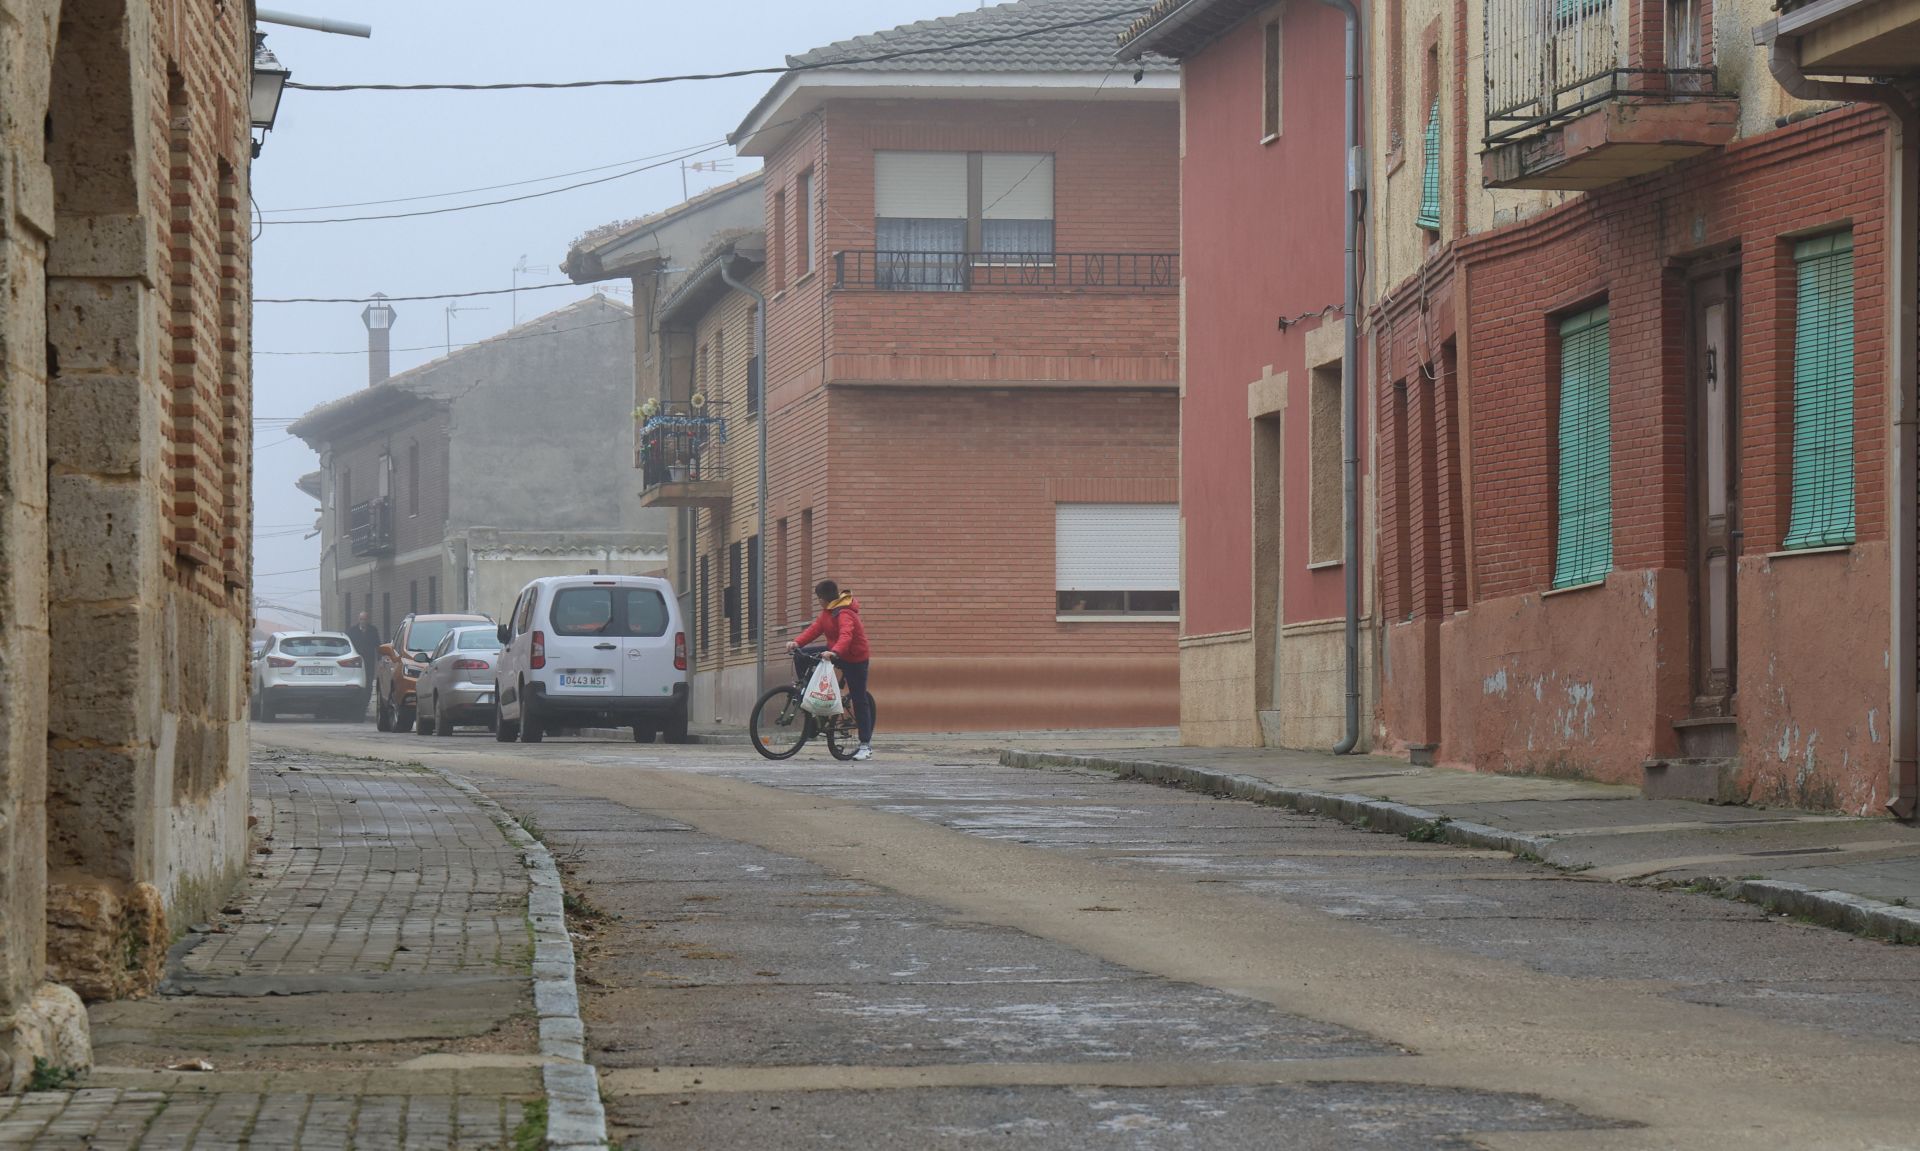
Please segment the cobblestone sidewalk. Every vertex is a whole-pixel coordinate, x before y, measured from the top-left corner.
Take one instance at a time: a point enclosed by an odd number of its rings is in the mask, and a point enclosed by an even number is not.
[[[429,771],[397,764],[257,749],[251,777],[259,847],[248,888],[231,922],[190,935],[177,947],[163,992],[147,1000],[97,1005],[92,1011],[96,1068],[79,1089],[0,1098],[0,1148],[207,1151],[216,1148],[328,1149],[509,1148],[542,1087],[529,981],[528,877],[520,853],[472,799]],[[175,1070],[193,1060],[207,1060],[212,1071]]]

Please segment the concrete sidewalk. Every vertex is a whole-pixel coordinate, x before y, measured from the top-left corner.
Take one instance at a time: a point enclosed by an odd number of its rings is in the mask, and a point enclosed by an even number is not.
[[[550,1049],[548,1012],[539,1004],[543,963],[540,920],[561,914],[557,873],[544,880],[536,857],[551,858],[483,796],[423,767],[274,749],[256,749],[252,766],[255,844],[249,884],[215,923],[194,925],[172,950],[165,982],[151,998],[95,1004],[90,1011],[95,1067],[67,1089],[0,1098],[0,1148],[192,1149],[495,1148],[543,1143],[567,1106],[554,1089],[555,1070],[585,1069],[579,1055]],[[604,1134],[576,1130],[568,1143],[604,1146]],[[573,995],[570,947],[564,982]]]
[[[1548,778],[1508,776],[1417,766],[1385,757],[1343,757],[1279,749],[1207,749],[1155,746],[1115,750],[1064,749],[1038,742],[1000,752],[1003,765],[1026,768],[1096,770],[1338,818],[1378,831],[1507,851],[1600,878],[1626,882],[1690,884],[1843,929],[1910,943],[1920,943],[1920,830],[1885,819],[1824,815],[1778,809],[1712,806],[1685,801],[1644,799],[1636,788]]]

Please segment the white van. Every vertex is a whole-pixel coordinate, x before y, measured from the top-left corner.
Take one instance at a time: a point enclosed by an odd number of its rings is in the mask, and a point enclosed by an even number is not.
[[[686,742],[688,726],[687,639],[674,590],[664,579],[637,576],[589,575],[539,578],[525,586],[498,635],[503,650],[495,662],[496,738],[501,741],[539,742],[550,729],[561,727],[630,727],[637,742],[651,742],[658,734],[675,743]]]

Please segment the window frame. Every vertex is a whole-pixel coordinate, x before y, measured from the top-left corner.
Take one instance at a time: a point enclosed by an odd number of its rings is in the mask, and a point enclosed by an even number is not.
[[[925,257],[946,254],[941,252],[886,248],[881,243],[882,224],[888,221],[925,222],[950,219],[944,217],[883,216],[879,211],[879,185],[882,155],[916,155],[958,157],[964,159],[966,216],[952,218],[961,224],[962,239],[951,269],[943,269],[938,261],[933,262],[934,279],[898,284],[903,290],[961,290],[965,285],[964,268],[1006,266],[1045,268],[1055,266],[1058,249],[1059,200],[1057,187],[1058,151],[967,151],[928,149],[880,149],[875,152],[876,205],[874,219],[874,249],[879,256],[900,255]],[[986,237],[987,225],[996,219],[986,214],[1012,190],[991,202],[986,201],[986,169],[990,158],[1033,159],[1031,166],[1012,187],[1017,188],[1045,164],[1049,191],[1046,217],[1017,217],[1022,224],[1047,223],[1049,232],[1046,251],[988,251]],[[952,280],[939,273],[951,270]]]
[[[1283,63],[1284,39],[1281,23],[1281,14],[1277,12],[1262,23],[1261,143],[1268,146],[1279,140],[1283,131]]]
[[[1602,584],[1614,567],[1612,479],[1611,362],[1611,320],[1609,304],[1603,302],[1560,317],[1556,322],[1556,358],[1555,409],[1552,461],[1553,509],[1552,590],[1559,591]],[[1569,436],[1584,437],[1574,445],[1574,471],[1569,470]],[[1599,539],[1588,539],[1585,532],[1604,532]],[[1596,498],[1588,489],[1597,483],[1601,494]],[[1592,413],[1597,392],[1601,414]],[[1570,388],[1580,388],[1585,394],[1570,394]]]
[[[813,275],[817,269],[813,211],[816,196],[815,169],[810,166],[796,176],[796,238],[799,258],[796,263],[801,279]]]
[[[1181,617],[1182,598],[1179,583],[1179,504],[1164,502],[1059,501],[1055,505],[1055,619],[1057,623],[1111,622],[1177,622]],[[1074,515],[1068,508],[1090,509],[1089,517],[1098,516],[1102,510],[1124,517],[1128,513],[1168,517],[1172,539],[1156,541],[1169,552],[1170,569],[1163,577],[1168,586],[1140,587],[1124,586],[1138,581],[1138,576],[1125,573],[1113,575],[1114,587],[1083,587],[1079,578],[1069,576],[1063,569],[1087,563],[1084,557],[1070,554],[1064,540],[1068,531],[1088,531],[1088,523],[1069,524]],[[1135,607],[1134,598],[1170,597],[1170,602]],[[1069,600],[1095,601],[1077,609],[1069,606]],[[1138,532],[1146,523],[1121,529]]]
[[[1790,418],[1791,464],[1788,477],[1787,526],[1779,548],[1785,553],[1852,546],[1858,539],[1857,345],[1857,265],[1851,228],[1796,240],[1788,253],[1795,266],[1792,409]],[[1841,465],[1818,460],[1817,455],[1844,451],[1844,482],[1831,472]],[[1844,289],[1834,297],[1818,299],[1819,312],[1809,309],[1809,301],[1836,289]],[[1836,321],[1831,332],[1815,328],[1823,319]],[[1820,448],[1811,447],[1817,430],[1827,442]],[[1821,347],[1809,348],[1814,336],[1820,337]],[[1837,325],[1844,318],[1844,333]]]

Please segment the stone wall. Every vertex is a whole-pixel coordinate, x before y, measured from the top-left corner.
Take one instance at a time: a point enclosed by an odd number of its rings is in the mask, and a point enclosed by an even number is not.
[[[152,985],[173,926],[211,909],[240,874],[245,862],[245,705],[250,415],[246,116],[251,44],[246,8],[213,0],[0,0],[0,371],[0,430],[6,445],[0,490],[0,836],[0,1086],[25,1074],[35,1053],[65,1063],[85,1060],[68,992],[39,989],[50,978],[93,998],[140,993]]]

